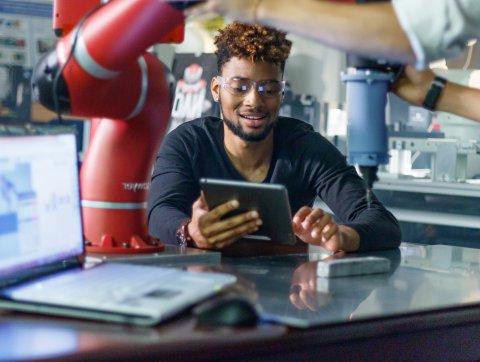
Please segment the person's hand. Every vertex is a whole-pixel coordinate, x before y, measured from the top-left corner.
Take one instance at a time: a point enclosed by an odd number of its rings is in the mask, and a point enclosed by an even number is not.
[[[340,258],[345,256],[345,252],[339,252],[324,258],[320,261],[312,261],[301,264],[294,272],[292,276],[289,298],[292,305],[301,310],[308,309],[312,311],[315,311],[329,304],[332,299],[331,293],[317,289],[318,284],[317,270],[319,262]]]
[[[216,14],[227,16],[239,21],[248,23],[252,23],[256,21],[258,7],[261,0],[208,0],[197,5],[190,7],[185,10],[185,16],[195,16],[210,13],[218,13]]]
[[[291,304],[300,310],[308,309],[314,312],[317,308],[317,262],[308,262],[299,266],[294,272],[292,277],[289,297]]]
[[[202,194],[195,202],[192,207],[192,217],[191,221],[188,225],[189,234],[195,244],[196,247],[203,249],[222,249],[246,235],[257,231],[262,222],[257,211],[250,211],[222,220],[223,216],[231,211],[239,208],[239,203],[236,199],[218,206],[210,211]]]
[[[411,66],[406,66],[403,73],[393,85],[392,88],[393,92],[406,101],[417,106],[421,106],[430,87],[431,83],[435,76],[435,74],[429,69],[420,71]]]
[[[293,218],[292,224],[295,234],[303,241],[309,244],[321,246],[333,252],[342,251],[358,251],[360,238],[357,232],[352,228],[342,225],[340,226],[335,223],[331,215],[325,212],[321,209],[304,206],[297,212]]]

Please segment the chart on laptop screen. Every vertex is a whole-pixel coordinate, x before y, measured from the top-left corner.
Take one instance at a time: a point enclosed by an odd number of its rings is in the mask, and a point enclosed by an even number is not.
[[[22,249],[35,248],[35,244],[38,244],[38,215],[36,197],[36,192],[32,189],[31,168],[31,164],[21,162],[4,165],[0,163],[3,167],[0,171],[0,242],[7,246],[0,251],[3,255],[16,255],[20,253]],[[15,242],[16,239],[21,242]]]
[[[60,253],[79,248],[82,244],[78,191],[78,177],[75,142],[70,136],[62,135],[60,136],[41,136],[0,138],[0,208],[0,261],[8,263],[8,259],[23,257],[26,262],[31,257],[38,258],[56,251]]]

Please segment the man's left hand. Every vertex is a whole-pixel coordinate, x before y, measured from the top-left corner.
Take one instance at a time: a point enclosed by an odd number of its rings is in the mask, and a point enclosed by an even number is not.
[[[334,221],[331,215],[321,209],[304,206],[294,215],[292,223],[295,234],[303,241],[310,244],[321,246],[333,252],[342,251],[350,252],[358,250],[359,246],[360,238],[359,234],[352,228],[342,225],[337,225]]]

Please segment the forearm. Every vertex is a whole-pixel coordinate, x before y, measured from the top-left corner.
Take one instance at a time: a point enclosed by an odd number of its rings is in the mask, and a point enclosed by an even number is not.
[[[404,63],[415,63],[415,57],[407,37],[401,28],[391,3],[357,5],[332,3],[328,1],[314,0],[261,0],[257,10],[257,20],[268,25],[281,28],[291,32],[311,38],[329,46],[368,57],[381,58]]]
[[[320,197],[330,208],[336,217],[337,223],[345,232],[352,228],[358,235],[358,240],[353,233],[347,234],[348,239],[354,242],[352,246],[361,251],[368,250],[374,250],[398,247],[401,239],[401,232],[397,221],[393,215],[381,204],[375,196],[369,206],[365,197],[365,187],[363,181],[351,166],[346,167],[343,171],[338,165],[339,174],[324,181],[318,188],[317,192]],[[333,154],[328,158],[333,160]]]
[[[180,172],[163,172],[166,170],[160,166],[154,170],[159,173],[153,177],[149,193],[148,208],[148,226],[150,235],[154,236],[164,243],[172,244],[176,244],[176,232],[181,223],[186,219],[190,218],[191,214],[191,207],[199,192],[196,187],[196,184]]]
[[[150,235],[151,235],[159,239],[162,243],[177,245],[176,233],[180,225],[184,220],[189,218],[191,216],[173,206],[161,205],[154,208],[153,209],[148,218],[148,226]]]
[[[437,104],[437,110],[454,114],[480,122],[480,89],[471,88],[457,84],[448,82],[442,92]]]
[[[401,241],[401,232],[397,220],[388,211],[384,209],[385,210],[365,211],[353,222],[346,223],[347,226],[355,230],[359,236],[359,251],[378,250],[394,248],[399,246]]]

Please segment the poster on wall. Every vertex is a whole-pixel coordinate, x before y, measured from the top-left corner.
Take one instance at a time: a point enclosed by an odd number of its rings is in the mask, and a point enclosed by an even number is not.
[[[41,56],[54,46],[56,39],[52,29],[52,4],[44,1],[38,1],[0,0],[0,64],[15,65],[19,65],[29,69],[33,67]]]
[[[24,123],[30,119],[31,107],[31,94],[30,85],[31,71],[19,65],[10,65],[0,64],[0,121],[6,121],[16,123]]]
[[[0,124],[20,124],[29,122],[32,117],[32,103],[30,82],[33,68],[41,56],[53,48],[56,41],[52,28],[52,2],[45,0],[0,0]]]
[[[190,120],[204,116],[219,116],[219,109],[218,104],[214,102],[210,90],[210,84],[212,77],[217,74],[216,55],[208,53],[197,56],[194,54],[186,53],[184,54],[176,54],[173,65],[172,70],[176,82],[173,94],[172,112],[170,122],[169,131]]]

